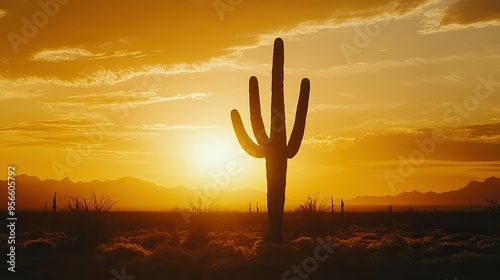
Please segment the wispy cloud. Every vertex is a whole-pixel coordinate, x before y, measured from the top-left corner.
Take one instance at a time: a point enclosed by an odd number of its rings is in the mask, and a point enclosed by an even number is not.
[[[311,138],[303,140],[304,145],[308,145],[320,150],[334,151],[339,150],[351,148],[354,143],[356,139],[353,137],[341,137],[329,135],[317,135]]]
[[[458,62],[462,62],[482,60],[495,60],[500,61],[500,56],[495,48],[491,50],[484,50],[480,52],[473,52],[435,57],[414,57],[403,60],[384,60],[369,62],[364,62],[352,63],[348,65],[342,65],[334,66],[321,70],[317,70],[317,73],[321,75],[332,75],[339,76],[351,74],[370,73],[379,73],[388,70],[401,68],[414,67],[425,65],[433,65]],[[455,80],[459,78],[453,74],[448,77],[448,79]]]
[[[430,10],[425,13],[424,22],[424,29],[420,32],[425,34],[432,33],[465,29],[472,28],[483,28],[491,26],[500,26],[500,2],[496,0],[459,0],[447,5],[444,2],[442,6]]]
[[[66,61],[84,59],[105,55],[103,53],[97,54],[91,52],[82,48],[62,48],[60,49],[49,49],[43,50],[32,55],[32,59],[36,61],[49,61],[51,62]]]
[[[356,25],[363,25],[371,21],[380,20],[399,19],[418,14],[431,0],[387,0],[334,2],[319,0],[314,0],[308,5],[299,2],[283,0],[271,1],[259,1],[244,7],[245,11],[240,13],[231,21],[231,25],[223,24],[217,20],[217,14],[214,10],[212,2],[206,0],[195,7],[187,1],[167,1],[145,0],[140,3],[130,2],[123,3],[120,13],[116,13],[114,1],[104,3],[96,0],[89,0],[76,7],[65,6],[66,17],[58,19],[60,24],[45,27],[47,35],[43,39],[46,44],[55,48],[40,54],[29,54],[40,59],[66,59],[79,55],[86,57],[91,54],[64,50],[70,46],[96,46],[105,44],[106,40],[121,43],[116,49],[142,50],[145,52],[159,49],[170,55],[158,57],[159,63],[170,64],[208,60],[225,55],[233,46],[253,47],[257,45],[270,44],[277,34],[291,38],[303,34],[309,34],[328,29],[333,29]],[[36,1],[24,4],[14,3],[16,14],[5,26],[16,26],[18,18],[24,16],[27,10],[38,7]],[[211,40],[203,40],[203,48],[193,47],[199,44],[199,36],[187,36],[187,32],[178,32],[178,26],[188,26],[200,34],[211,34]],[[79,18],[78,32],[74,32],[76,27],[70,22],[74,13],[92,14],[92,18]],[[0,53],[13,54],[10,44],[0,45]],[[0,34],[7,34],[12,28],[0,27]],[[263,20],[255,22],[253,14],[260,13]],[[185,17],[185,12],[189,12],[197,20],[193,21],[189,17]],[[276,13],[280,13],[280,20],[271,20]],[[167,39],[161,38],[160,34],[169,34]],[[185,50],[182,55],[177,55],[179,50]],[[90,51],[93,56],[102,53]],[[245,36],[233,36],[238,32]],[[101,9],[96,10],[97,4]],[[286,5],[287,9],[282,8]]]
[[[0,9],[0,19],[6,16],[7,15],[7,11],[2,9]]]
[[[54,76],[43,77],[30,75],[22,77],[10,77],[0,74],[0,99],[13,98],[18,98],[24,96],[32,97],[32,95],[27,95],[31,90],[35,91],[39,91],[41,87],[50,86],[56,86],[66,88],[91,88],[95,87],[115,85],[139,78],[158,77],[173,76],[186,74],[203,73],[218,67],[240,68],[244,67],[237,64],[233,58],[222,57],[201,63],[181,63],[173,65],[164,65],[160,64],[116,69],[104,69],[92,70],[82,73],[77,77],[65,79]],[[64,59],[69,59],[70,55],[74,58],[78,57],[82,57],[86,55],[85,51],[76,51],[65,53]],[[62,53],[57,54],[61,57],[51,56],[42,59],[63,59]],[[87,57],[92,55],[90,52]]]
[[[208,98],[212,93],[199,93],[179,94],[172,96],[160,96],[155,92],[145,92],[117,91],[119,92],[103,93],[95,93],[72,96],[62,99],[52,99],[42,100],[41,103],[53,106],[105,107],[116,108],[132,108],[155,103],[166,102],[181,100],[198,100]]]
[[[492,119],[487,122],[474,124],[464,126],[459,130],[465,131],[465,137],[461,140],[467,141],[474,140],[483,142],[500,143],[500,119]]]
[[[43,132],[75,132],[82,128],[96,126],[96,122],[90,119],[80,119],[76,120],[64,119],[52,119],[54,120],[37,121],[23,122],[13,127],[11,127],[0,129],[0,131],[20,131]]]
[[[383,133],[368,133],[360,137],[352,138],[340,137],[332,135],[318,135],[303,141],[307,148],[321,152],[332,152],[328,156],[330,161],[335,162],[335,161],[347,163],[366,162],[396,161],[401,157],[406,157],[416,151],[421,151],[421,143],[427,139],[433,139],[432,135],[434,128],[418,128],[416,129],[409,128],[401,130]],[[497,119],[497,122],[480,124],[476,124],[458,129],[452,129],[446,130],[447,141],[440,143],[434,142],[434,152],[427,157],[426,160],[463,161],[496,161],[500,160],[500,154],[491,152],[500,148],[500,138],[499,134],[500,124]]]
[[[113,58],[118,58],[127,57],[138,58],[146,56],[147,54],[143,52],[139,51],[135,51],[117,50],[111,53],[101,52],[93,52],[81,47],[76,48],[70,48],[48,49],[43,50],[32,55],[32,60],[37,61],[57,62],[62,61],[89,60],[93,60]],[[158,52],[157,50],[152,52]]]
[[[311,112],[317,112],[334,110],[338,111],[339,110],[345,110],[357,112],[365,111],[375,109],[383,109],[383,110],[395,108],[405,104],[401,102],[391,103],[384,103],[378,102],[376,103],[372,103],[350,104],[319,104],[311,106]]]
[[[219,128],[222,126],[203,126],[183,125],[177,125],[157,124],[144,124],[141,126],[126,126],[129,128],[148,130],[160,130],[164,131],[181,130],[191,130],[206,129],[210,129]]]

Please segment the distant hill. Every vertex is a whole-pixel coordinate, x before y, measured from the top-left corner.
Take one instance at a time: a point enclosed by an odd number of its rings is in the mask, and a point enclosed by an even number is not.
[[[52,198],[57,191],[57,205],[59,210],[64,209],[68,201],[65,195],[80,195],[87,198],[91,197],[94,190],[98,198],[104,194],[110,195],[111,200],[119,202],[111,210],[172,210],[178,207],[183,207],[189,197],[194,195],[195,191],[189,189],[183,186],[179,186],[167,188],[135,178],[128,177],[107,181],[73,182],[66,178],[59,181],[50,179],[46,180],[40,180],[37,176],[23,175],[16,176],[16,208],[26,210],[44,210],[46,201],[50,212],[52,205]],[[252,208],[255,209],[255,202],[259,202],[262,208],[266,203],[266,193],[247,189],[215,193],[220,196],[218,204],[222,207],[221,210],[244,210],[248,209],[248,202],[252,201]],[[0,195],[0,205],[7,205],[6,199],[5,195]],[[6,185],[5,181],[1,181],[2,186]]]
[[[352,204],[373,205],[387,205],[391,204],[395,205],[400,204],[429,205],[458,205],[462,204],[466,205],[471,204],[487,204],[486,199],[496,199],[500,200],[500,179],[496,177],[491,177],[486,179],[482,182],[474,181],[469,182],[467,186],[457,190],[440,193],[431,192],[422,193],[417,191],[407,192],[403,192],[397,195],[377,196],[360,196],[346,201],[346,203]]]
[[[157,211],[172,210],[178,207],[183,207],[189,197],[202,192],[197,192],[182,186],[167,188],[135,178],[127,177],[115,180],[83,182],[72,182],[67,178],[60,180],[40,180],[37,176],[19,175],[16,178],[16,209],[23,210],[44,210],[46,201],[50,212],[52,205],[52,198],[57,191],[58,210],[64,209],[67,203],[66,195],[80,195],[87,198],[91,198],[92,190],[99,197],[104,194],[109,195],[113,201],[119,201],[112,210],[153,210]],[[500,178],[491,177],[482,182],[472,181],[465,187],[458,190],[440,193],[431,192],[423,193],[417,191],[403,192],[394,196],[362,196],[345,201],[349,205],[369,205],[426,204],[430,205],[485,204],[487,199],[500,199]],[[261,209],[267,210],[267,193],[248,189],[224,191],[216,193],[219,197],[220,210],[227,210],[248,211],[248,202],[252,202],[252,210],[255,211],[255,203],[258,202]],[[293,210],[301,201],[287,195],[286,210]],[[7,205],[6,196],[0,194],[0,205]],[[6,181],[0,181],[1,186],[7,186]]]

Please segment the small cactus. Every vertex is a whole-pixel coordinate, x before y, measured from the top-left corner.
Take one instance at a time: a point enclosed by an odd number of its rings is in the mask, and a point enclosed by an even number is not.
[[[281,243],[282,239],[282,229],[286,182],[287,160],[293,158],[299,150],[304,134],[309,99],[310,83],[308,79],[303,79],[301,83],[300,92],[295,121],[290,138],[287,144],[284,96],[284,45],[281,38],[277,38],[274,43],[272,75],[271,122],[270,137],[266,132],[261,113],[258,81],[256,77],[252,76],[249,81],[250,109],[250,117],[253,131],[258,145],[249,137],[243,125],[240,114],[237,110],[231,110],[231,118],[238,141],[244,150],[253,157],[266,159],[268,217],[270,242]]]
[[[53,213],[55,213],[57,208],[57,193],[55,192],[53,199],[53,208],[52,206],[53,210]]]

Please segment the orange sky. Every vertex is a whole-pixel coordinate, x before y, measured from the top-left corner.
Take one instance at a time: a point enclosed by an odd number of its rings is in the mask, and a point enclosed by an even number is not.
[[[349,198],[360,195],[395,194],[405,190],[444,191],[464,186],[471,180],[500,175],[500,4],[497,0],[451,1],[400,0],[328,1],[244,1],[211,0],[141,1],[59,0],[19,1],[8,0],[0,2],[0,157],[4,166],[16,164],[19,172],[46,178],[69,178],[74,181],[100,180],[131,176],[166,186],[182,185],[199,189],[220,178],[229,165],[236,170],[229,177],[228,188],[266,190],[264,160],[251,158],[239,148],[230,120],[230,110],[237,108],[249,129],[248,80],[253,74],[259,78],[264,119],[269,121],[272,43],[276,36],[285,40],[285,90],[288,132],[293,124],[300,82],[305,76],[311,80],[311,98],[304,141],[298,156],[289,162],[287,194],[299,198],[319,191],[323,195]],[[438,138],[437,132],[446,134],[447,139]]]

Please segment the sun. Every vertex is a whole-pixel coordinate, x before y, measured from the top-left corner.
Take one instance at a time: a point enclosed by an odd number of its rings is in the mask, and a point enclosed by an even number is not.
[[[237,157],[236,147],[235,144],[228,140],[221,137],[206,137],[205,139],[201,139],[194,144],[192,152],[192,158],[196,165],[197,166],[205,170],[210,169],[217,169],[224,168],[227,164],[229,162]]]

